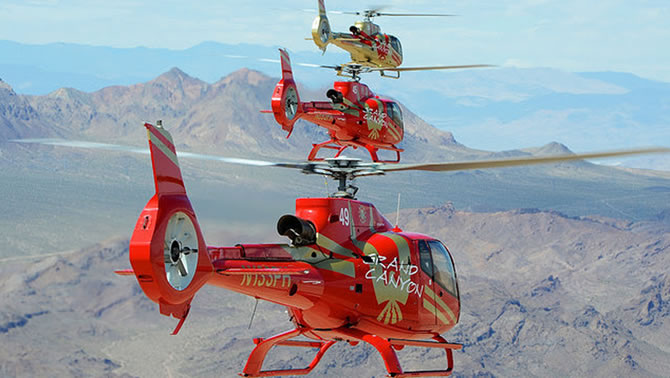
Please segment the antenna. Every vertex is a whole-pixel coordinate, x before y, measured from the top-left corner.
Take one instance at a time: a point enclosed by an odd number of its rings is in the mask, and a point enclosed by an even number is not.
[[[397,204],[396,221],[395,224],[395,228],[398,228],[399,220],[400,202],[400,198],[401,194],[399,191],[398,195]]]
[[[258,301],[258,297],[255,297],[255,302],[253,310],[248,327],[248,329],[250,329],[252,325],[255,315],[257,309]]]

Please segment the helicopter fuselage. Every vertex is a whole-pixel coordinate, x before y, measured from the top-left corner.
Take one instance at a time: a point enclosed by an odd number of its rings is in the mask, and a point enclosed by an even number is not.
[[[215,271],[207,283],[286,306],[296,329],[304,329],[304,335],[317,339],[348,339],[338,330],[353,329],[387,338],[422,339],[433,337],[449,330],[458,322],[460,309],[457,280],[449,252],[439,241],[424,235],[394,230],[389,222],[369,203],[343,198],[303,198],[296,201],[296,217],[312,224],[316,232],[314,242],[305,245],[273,244],[251,244],[232,247],[208,247],[209,256]]]
[[[306,120],[328,129],[330,136],[338,140],[345,141],[352,140],[367,144],[389,147],[402,141],[404,134],[402,113],[398,104],[394,102],[375,95],[368,86],[359,82],[349,81],[334,82],[333,89],[327,92],[332,101],[314,101],[302,103],[302,118]]]
[[[349,64],[359,64],[363,66],[378,68],[395,68],[401,65],[403,61],[403,56],[401,44],[398,38],[392,35],[381,33],[378,25],[368,21],[360,21],[350,28],[351,33],[332,32],[330,42],[346,51],[350,54],[352,62]]]

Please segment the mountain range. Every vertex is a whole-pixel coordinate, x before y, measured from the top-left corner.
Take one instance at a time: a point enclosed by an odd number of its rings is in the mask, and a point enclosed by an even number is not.
[[[397,99],[439,129],[451,132],[462,143],[474,148],[498,151],[545,144],[552,141],[560,142],[576,151],[660,145],[670,146],[670,83],[642,78],[629,73],[613,72],[572,73],[550,68],[529,68],[499,67],[494,69],[453,71],[407,72],[398,80],[382,79],[374,75],[364,77],[365,81],[378,93]],[[30,45],[0,40],[0,77],[21,94],[43,95],[64,88],[75,88],[84,92],[94,92],[109,86],[135,84],[149,81],[173,67],[178,67],[185,72],[208,83],[216,83],[223,77],[244,67],[272,76],[279,75],[277,47],[253,45],[231,45],[208,42],[183,50],[147,48],[117,48],[59,43],[43,45]],[[312,66],[322,64],[338,64],[348,61],[347,55],[331,48],[323,57],[317,52],[295,52],[291,54],[297,80],[308,85],[309,89],[323,92],[334,77]],[[670,170],[670,160],[666,157],[643,157],[620,160],[625,166]],[[491,63],[497,62],[464,62],[455,57],[453,62],[426,62],[426,65],[437,64]],[[309,63],[309,68],[298,63]]]
[[[10,142],[22,138],[61,138],[142,146],[147,142],[142,122],[160,119],[173,134],[179,150],[268,159],[303,160],[311,143],[325,138],[323,131],[301,122],[289,140],[271,116],[258,111],[269,107],[269,97],[277,80],[255,70],[243,69],[209,83],[175,68],[142,81],[85,91],[65,87],[39,95],[18,94],[8,82],[0,82],[0,192],[3,215],[0,219],[0,338],[0,376],[231,376],[240,371],[256,337],[267,337],[291,326],[282,307],[261,302],[250,331],[248,321],[254,304],[250,298],[206,287],[195,298],[191,315],[178,337],[169,335],[175,320],[161,316],[133,279],[115,276],[112,270],[128,268],[128,237],[139,212],[154,191],[148,156]],[[360,199],[373,202],[393,221],[399,191],[402,195],[399,225],[405,230],[425,233],[443,240],[455,257],[463,308],[461,323],[445,337],[465,347],[455,354],[457,376],[665,376],[668,370],[670,289],[667,270],[670,247],[670,177],[668,173],[576,162],[553,165],[437,174],[413,172],[358,180]],[[296,197],[322,196],[334,188],[320,178],[266,168],[249,168],[179,158],[187,188],[208,245],[282,241],[272,230],[279,216],[290,212]],[[435,128],[404,107],[406,127],[404,162],[570,153],[561,143],[495,152],[469,148],[451,133]],[[329,350],[314,376],[344,375],[377,377],[385,375],[380,358],[371,347],[338,345]],[[409,368],[433,366],[444,361],[440,355],[407,348],[400,354]],[[269,369],[308,364],[307,357],[281,348],[267,361]],[[303,98],[323,96],[323,91],[301,86]],[[619,91],[598,82],[587,81],[601,91]]]
[[[142,122],[161,119],[174,136],[179,150],[272,160],[303,160],[312,142],[327,139],[321,128],[301,122],[288,140],[271,115],[258,112],[268,107],[268,100],[276,80],[256,71],[241,69],[211,85],[174,68],[150,81],[129,86],[114,86],[88,93],[65,87],[43,96],[17,94],[7,83],[0,83],[0,162],[3,166],[2,195],[13,200],[5,204],[6,217],[0,223],[7,230],[17,230],[4,236],[7,254],[26,249],[38,254],[88,245],[106,235],[105,227],[68,235],[52,228],[53,221],[77,230],[82,222],[80,207],[87,210],[87,221],[103,222],[119,233],[132,221],[152,187],[146,158],[115,152],[75,150],[59,147],[18,144],[9,140],[25,138],[61,138],[143,146],[146,142]],[[636,220],[657,219],[669,209],[670,175],[661,172],[643,171],[578,162],[536,167],[525,167],[438,174],[411,172],[367,179],[357,183],[365,200],[374,202],[384,211],[395,209],[398,192],[402,192],[402,207],[425,207],[452,200],[459,209],[474,211],[497,211],[521,208],[535,208],[560,211],[569,216],[598,215]],[[197,211],[199,203],[207,204],[201,212],[211,226],[244,220],[242,229],[268,225],[288,209],[294,196],[324,195],[323,179],[290,172],[199,162],[188,166],[187,175]],[[471,149],[458,142],[451,133],[433,127],[404,107],[406,130],[402,157],[405,162],[446,161],[541,154],[570,153],[565,146],[555,143],[536,148],[495,152]],[[254,192],[264,209],[252,212],[240,204]],[[22,224],[30,225],[36,236],[16,238]],[[216,188],[223,184],[234,195],[220,196]],[[360,150],[346,153],[367,158]],[[50,186],[58,182],[60,188],[56,193]],[[318,95],[303,88],[305,96]],[[231,213],[230,206],[240,209]]]

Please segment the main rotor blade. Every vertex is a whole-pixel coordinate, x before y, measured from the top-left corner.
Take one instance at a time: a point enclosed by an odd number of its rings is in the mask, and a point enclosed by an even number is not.
[[[387,13],[383,12],[385,13],[376,13],[376,16],[399,16],[420,17],[425,16],[430,17],[454,17],[459,15],[451,14],[446,14],[416,13]]]
[[[670,148],[658,147],[651,148],[610,151],[579,154],[573,154],[546,156],[534,156],[518,158],[483,160],[456,162],[434,163],[404,164],[386,164],[377,168],[387,172],[394,171],[420,170],[423,171],[456,171],[477,169],[521,166],[562,162],[578,160],[615,157],[620,156],[659,153],[670,153]]]
[[[434,70],[451,69],[481,68],[490,67],[496,67],[495,65],[483,64],[476,64],[472,65],[463,65],[441,66],[435,66],[413,67],[387,68],[370,68],[370,71],[396,71],[398,72],[407,71]]]
[[[15,139],[9,141],[17,143],[37,144],[68,147],[90,149],[97,149],[111,151],[126,152],[142,154],[150,154],[149,149],[124,145],[102,143],[82,141],[57,139]],[[240,158],[235,158],[220,156],[195,153],[178,151],[176,155],[180,158],[190,158],[200,160],[205,160],[218,161],[226,163],[244,165],[265,167],[266,166],[276,166],[278,167],[304,169],[305,163],[282,163]]]

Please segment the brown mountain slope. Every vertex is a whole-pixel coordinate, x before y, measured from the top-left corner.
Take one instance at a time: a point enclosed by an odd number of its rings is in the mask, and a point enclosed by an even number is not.
[[[49,120],[42,117],[39,113],[32,105],[27,97],[16,94],[12,88],[6,83],[0,80],[0,141],[15,138],[25,138],[63,136],[62,128],[56,125]]]

